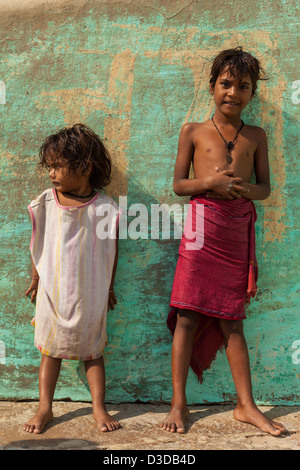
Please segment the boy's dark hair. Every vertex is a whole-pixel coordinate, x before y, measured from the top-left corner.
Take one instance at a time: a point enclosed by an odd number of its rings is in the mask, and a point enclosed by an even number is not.
[[[90,183],[93,188],[101,189],[110,183],[111,169],[111,161],[109,153],[99,136],[91,129],[83,124],[78,123],[69,128],[65,127],[60,130],[55,134],[49,136],[42,145],[40,149],[40,164],[45,168],[51,160],[52,163],[59,159],[67,160],[68,164],[69,170],[74,171],[78,170],[83,174],[87,172],[92,164],[92,169],[90,175]]]
[[[252,92],[254,96],[257,86],[257,80],[264,80],[267,78],[263,78],[265,72],[262,67],[259,60],[249,53],[242,50],[241,46],[234,48],[221,51],[214,59],[211,70],[210,83],[214,89],[214,87],[218,77],[225,69],[229,71],[231,75],[235,77],[237,76],[242,77],[246,75],[250,76],[252,84]]]

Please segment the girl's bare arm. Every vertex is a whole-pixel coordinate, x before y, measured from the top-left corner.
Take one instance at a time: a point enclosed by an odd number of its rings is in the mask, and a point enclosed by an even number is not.
[[[26,296],[30,294],[31,294],[31,302],[33,303],[36,297],[38,289],[39,277],[39,276],[33,261],[31,256],[32,268],[32,279],[31,283],[29,287],[25,293]]]

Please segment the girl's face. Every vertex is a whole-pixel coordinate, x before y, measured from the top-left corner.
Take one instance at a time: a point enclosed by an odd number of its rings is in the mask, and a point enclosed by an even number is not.
[[[223,114],[232,116],[239,115],[248,104],[253,97],[252,82],[250,76],[248,75],[241,77],[231,75],[230,72],[225,69],[218,77],[214,87],[211,85],[211,92],[214,97],[216,106]]]
[[[90,186],[89,183],[89,174],[83,174],[78,171],[70,170],[67,160],[61,159],[52,159],[48,158],[47,161],[47,169],[52,183],[57,190],[61,192],[72,192],[76,193],[84,188],[84,189]]]

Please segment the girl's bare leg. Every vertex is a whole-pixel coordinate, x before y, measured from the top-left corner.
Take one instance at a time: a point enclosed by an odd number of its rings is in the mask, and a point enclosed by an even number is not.
[[[258,427],[262,430],[276,436],[280,435],[285,430],[284,426],[266,417],[257,407],[254,401],[252,393],[251,375],[249,359],[247,346],[243,331],[243,325],[242,321],[220,320],[220,326],[222,330],[225,344],[226,352],[237,394],[237,405],[233,415],[235,419],[252,424]]]
[[[111,431],[119,428],[119,423],[111,416],[107,413],[105,403],[105,369],[104,364],[103,357],[93,360],[85,361],[85,366],[92,399],[93,410],[93,414],[94,418],[98,424],[100,430],[104,432]]]
[[[187,407],[186,392],[186,385],[192,352],[193,342],[200,318],[199,313],[188,310],[180,310],[177,316],[177,322],[173,340],[172,351],[172,373],[173,395],[171,403],[171,408],[170,412],[164,420],[160,427],[167,431],[181,433],[185,433],[185,420],[188,415],[189,411]]]
[[[39,374],[39,408],[37,414],[24,425],[24,430],[33,433],[41,433],[48,422],[53,418],[52,407],[53,399],[58,376],[60,371],[61,363],[61,359],[58,359],[43,355],[41,359],[41,362]]]

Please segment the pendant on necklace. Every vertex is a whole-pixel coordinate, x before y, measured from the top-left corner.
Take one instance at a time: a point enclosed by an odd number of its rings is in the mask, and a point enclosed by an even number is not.
[[[229,165],[230,164],[233,162],[233,159],[230,152],[229,151],[226,157],[226,161]]]
[[[234,143],[231,141],[229,142],[228,142],[226,146],[227,146],[227,150],[228,152],[226,158],[227,163],[232,163],[233,159],[231,153],[234,147]]]
[[[228,164],[232,163],[233,159],[231,154],[233,149],[234,149],[238,136],[244,125],[244,124],[243,120],[241,126],[236,133],[235,138],[231,141],[227,142],[224,137],[221,133],[214,121],[213,116],[211,117],[214,126],[218,132],[220,136],[223,140],[227,149],[227,153],[226,160]]]

